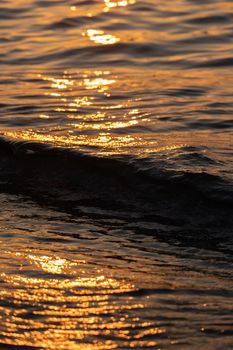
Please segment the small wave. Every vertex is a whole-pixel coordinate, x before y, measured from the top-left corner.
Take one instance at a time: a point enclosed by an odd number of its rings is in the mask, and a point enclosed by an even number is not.
[[[67,3],[67,1],[65,0],[55,0],[57,1],[49,0],[37,0],[35,1],[34,2],[34,6],[37,7],[37,6],[42,7],[49,7],[62,5],[66,5]]]
[[[41,52],[35,55],[7,59],[7,65],[22,65],[26,64],[37,65],[51,63],[56,66],[70,66],[75,67],[79,61],[79,67],[86,67],[93,63],[93,57],[95,57],[95,63],[101,66],[106,66],[106,64],[112,66],[141,66],[148,67],[161,64],[166,65],[189,65],[189,62],[182,59],[176,60],[175,57],[179,55],[184,55],[190,53],[190,50],[178,49],[174,49],[163,43],[146,42],[140,43],[124,42],[118,42],[111,45],[90,45],[83,47],[77,47],[66,49],[63,47],[48,50],[41,55]],[[6,65],[6,57],[4,57],[0,60],[0,64]],[[170,56],[175,59],[170,62],[165,59]]]
[[[95,157],[64,148],[54,148],[47,145],[30,142],[14,142],[2,138],[0,143],[1,157],[1,192],[19,193],[30,197],[39,202],[54,206],[77,215],[98,213],[92,208],[98,208],[108,216],[109,211],[119,217],[123,217],[130,221],[137,219],[143,221],[152,220],[160,224],[188,229],[195,229],[223,230],[233,226],[231,214],[233,207],[233,195],[230,184],[221,178],[204,172],[200,173],[166,170],[163,164],[155,161],[148,168],[148,160],[136,159],[128,156],[107,158]]]
[[[207,16],[194,18],[190,19],[187,21],[188,23],[197,24],[217,24],[221,23],[221,22],[225,24],[225,23],[229,22],[230,24],[232,21],[232,15],[228,14],[214,15],[210,15],[210,14]]]
[[[222,58],[209,60],[205,62],[200,63],[195,65],[196,68],[215,68],[233,66],[233,57],[225,57],[227,58]]]
[[[66,17],[58,21],[51,23],[51,24],[40,27],[41,29],[45,30],[49,29],[50,30],[67,29],[74,28],[78,28],[86,24],[94,23],[98,23],[102,21],[101,15],[97,16],[95,16],[94,20],[87,16],[78,16],[77,18],[73,17]]]
[[[31,10],[29,9],[31,8],[25,8],[21,7],[15,8],[8,8],[0,7],[0,19],[3,20],[11,20],[16,18],[19,17],[23,18],[24,16],[22,15],[26,13]]]
[[[193,129],[197,128],[198,130],[207,129],[229,129],[233,128],[233,124],[232,120],[222,120],[217,118],[213,119],[207,118],[209,119],[200,119],[196,121],[191,121],[188,123],[189,127],[190,127]],[[208,111],[208,114],[216,114],[212,111]],[[215,113],[218,114],[219,114],[219,112]],[[201,111],[202,113],[204,112],[202,111]]]
[[[166,95],[171,96],[189,96],[193,97],[200,96],[207,94],[208,91],[205,86],[205,89],[198,88],[194,88],[190,87],[191,88],[186,88],[178,89],[168,90],[166,93]]]

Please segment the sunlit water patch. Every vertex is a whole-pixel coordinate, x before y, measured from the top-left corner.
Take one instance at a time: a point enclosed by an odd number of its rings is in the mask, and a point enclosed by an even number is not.
[[[225,176],[232,177],[232,158],[229,152],[232,146],[232,93],[231,86],[232,76],[231,72],[221,73],[221,77],[215,72],[206,70],[176,71],[171,72],[159,71],[153,73],[146,71],[142,73],[135,71],[127,72],[123,70],[119,72],[106,70],[86,70],[74,71],[70,70],[59,73],[28,73],[24,75],[17,73],[17,79],[8,77],[1,89],[1,93],[6,103],[2,104],[1,114],[2,134],[12,139],[27,141],[37,141],[63,147],[72,148],[95,155],[131,155],[167,159],[171,164],[170,159],[174,157],[174,149],[178,152],[175,156],[180,156],[179,150],[182,149],[182,156],[187,158],[186,167],[189,163],[190,153],[184,154],[184,147],[193,148],[194,157],[209,157],[216,166],[211,168],[208,162],[196,171],[214,172]],[[174,161],[174,167],[184,167],[182,163]],[[224,103],[220,101],[224,95]],[[39,98],[41,104],[36,104]],[[190,168],[195,164],[190,163]]]
[[[105,223],[85,218],[76,219],[52,210],[43,209],[28,201],[20,202],[18,197],[1,195],[1,274],[0,309],[1,318],[0,335],[0,347],[48,349],[142,349],[162,347],[179,349],[191,346],[197,350],[204,342],[207,349],[223,347],[230,350],[232,333],[231,324],[231,301],[232,295],[230,257],[220,251],[209,249],[179,246],[178,241],[170,245],[152,236],[139,235],[123,221]],[[216,323],[212,318],[217,316]]]

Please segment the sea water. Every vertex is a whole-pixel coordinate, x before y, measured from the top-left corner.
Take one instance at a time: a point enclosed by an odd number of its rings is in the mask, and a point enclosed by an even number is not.
[[[1,0],[0,13],[0,211],[0,349],[61,349],[70,350],[155,349],[230,350],[233,343],[233,311],[232,307],[233,201],[233,6],[232,1],[140,0]]]

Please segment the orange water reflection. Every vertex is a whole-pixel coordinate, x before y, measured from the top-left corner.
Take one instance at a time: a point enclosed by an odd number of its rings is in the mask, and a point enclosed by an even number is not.
[[[120,83],[117,77],[108,71],[95,71],[72,74],[65,71],[63,77],[38,75],[39,79],[46,84],[44,95],[51,99],[51,104],[55,105],[52,112],[40,114],[38,117],[42,120],[50,122],[58,113],[62,118],[58,126],[52,126],[52,132],[49,132],[49,126],[44,128],[34,129],[29,129],[9,131],[5,134],[9,137],[24,140],[28,140],[44,142],[50,142],[58,146],[83,147],[96,147],[105,149],[106,153],[121,153],[124,148],[139,146],[143,141],[139,135],[126,132],[118,134],[119,129],[126,130],[128,128],[149,122],[147,114],[134,106],[138,102],[133,98],[123,99],[120,103],[111,99],[111,95],[117,91]],[[117,132],[113,135],[112,130],[116,130]]]
[[[188,145],[206,145],[214,148],[217,144],[229,144],[232,137],[230,133],[222,133],[217,136],[210,130],[193,131],[188,128],[170,133],[159,129],[163,127],[167,128],[177,126],[173,121],[164,123],[163,119],[183,114],[184,126],[189,117],[189,113],[197,112],[196,123],[200,117],[201,123],[213,118],[211,114],[206,113],[203,106],[203,115],[198,112],[201,104],[207,106],[207,97],[210,105],[215,98],[215,86],[226,88],[230,84],[231,76],[224,76],[220,79],[214,72],[206,71],[203,75],[198,71],[180,72],[170,72],[160,71],[152,76],[146,76],[147,72],[143,81],[140,74],[133,76],[123,71],[117,74],[106,70],[82,71],[64,71],[63,75],[50,75],[42,74],[38,76],[42,89],[45,101],[45,111],[34,116],[41,120],[41,125],[36,121],[36,127],[10,128],[4,132],[7,136],[15,139],[45,142],[58,146],[72,147],[97,154],[105,155],[122,153],[143,155],[164,150],[178,149]],[[200,94],[197,99],[181,96],[174,97],[168,93],[181,89],[185,91],[187,84],[192,81],[194,91],[202,86],[211,86],[213,91],[208,94]],[[165,92],[156,96],[155,91]],[[143,94],[143,90],[147,91],[146,99]],[[230,94],[224,101],[230,100]],[[176,83],[176,89],[174,89],[174,79]],[[170,105],[171,101],[175,102]]]
[[[136,2],[136,0],[122,0],[118,1],[108,0],[104,0],[104,2],[106,6],[106,7],[110,8],[119,7],[123,7],[137,3]]]
[[[136,291],[134,285],[125,281],[104,275],[96,267],[91,268],[85,260],[71,260],[57,256],[33,254],[32,252],[16,253],[6,251],[2,254],[10,255],[13,262],[18,263],[21,267],[18,273],[9,271],[9,265],[1,275],[5,288],[0,291],[2,321],[1,332],[1,342],[8,345],[27,346],[33,346],[45,349],[79,349],[104,350],[117,348],[119,340],[124,345],[133,348],[140,346],[156,345],[156,341],[146,341],[143,337],[164,333],[166,329],[155,327],[151,322],[143,322],[137,317],[133,315],[135,310],[144,308],[146,304],[137,302],[127,294]]]
[[[120,38],[110,34],[106,34],[104,31],[100,30],[92,29],[88,29],[87,31],[87,35],[90,39],[92,41],[96,43],[97,44],[107,45],[114,44],[120,41]],[[85,36],[85,33],[84,34]]]

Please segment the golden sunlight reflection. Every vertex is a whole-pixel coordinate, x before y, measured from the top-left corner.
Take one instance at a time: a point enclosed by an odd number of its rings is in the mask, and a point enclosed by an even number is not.
[[[74,85],[74,82],[69,79],[65,78],[61,79],[62,78],[48,77],[43,77],[43,81],[44,80],[51,82],[51,88],[62,89],[67,89],[69,87]],[[52,92],[51,96],[60,96],[61,94],[57,92]],[[41,75],[38,75],[38,77],[41,77]],[[46,94],[48,94],[47,92]]]
[[[122,0],[118,1],[110,0],[104,0],[105,6],[104,11],[107,12],[111,9],[117,7],[125,7],[129,5],[135,4],[136,0]]]
[[[164,328],[155,326],[153,322],[141,321],[137,314],[137,310],[144,309],[146,304],[129,295],[137,290],[133,284],[110,276],[95,266],[90,266],[86,260],[72,260],[59,256],[33,254],[32,251],[19,252],[15,253],[9,250],[2,253],[11,257],[13,262],[21,267],[18,272],[5,270],[0,275],[5,287],[0,292],[2,321],[1,342],[6,345],[29,346],[38,347],[42,349],[77,349],[104,350],[117,348],[120,341],[122,345],[133,347],[141,346],[156,345],[155,341],[147,340],[148,336],[167,332]]]
[[[91,101],[93,98],[85,96],[84,97],[76,98],[71,102],[69,104],[70,107],[78,107],[89,106],[93,103]]]
[[[146,113],[140,111],[137,107],[132,107],[136,102],[130,98],[124,99],[119,103],[110,97],[114,93],[115,85],[118,89],[119,82],[116,76],[107,71],[98,70],[93,72],[83,72],[72,74],[65,71],[63,76],[59,77],[39,74],[37,77],[47,85],[43,95],[51,99],[53,110],[48,113],[40,113],[39,117],[44,123],[49,122],[58,117],[61,121],[59,127],[54,125],[50,128],[47,126],[36,129],[29,129],[9,131],[6,133],[8,137],[27,140],[52,143],[58,146],[81,147],[85,147],[89,148],[98,147],[101,153],[105,148],[105,154],[122,153],[124,148],[139,146],[144,141],[135,133],[130,134],[126,132],[118,134],[111,134],[110,130],[126,130],[131,127],[136,127],[142,123],[146,124],[149,120]]]
[[[65,271],[65,269],[73,265],[65,259],[62,259],[58,257],[52,258],[54,257],[44,256],[28,255],[28,258],[32,261],[39,267],[44,271],[50,273],[59,274]]]
[[[110,85],[111,85],[117,81],[114,79],[103,78],[101,77],[91,79],[86,77],[85,79],[84,77],[83,83],[79,85],[84,85],[86,89],[95,89],[99,92],[102,92],[108,90]]]
[[[80,15],[84,15],[90,18],[94,17],[102,12],[106,13],[117,8],[124,8],[128,6],[134,5],[136,2],[136,0],[118,0],[120,1],[112,0],[100,0],[102,1],[97,1],[92,3],[91,6],[87,3],[86,5],[83,1],[82,6],[80,6],[74,5],[69,7],[70,16],[77,15],[77,11]]]
[[[120,41],[120,38],[110,34],[107,34],[103,31],[102,30],[88,29],[86,34],[84,33],[85,36],[87,33],[87,35],[91,41],[95,42],[97,44],[107,45],[114,44]]]
[[[109,130],[114,129],[123,128],[131,126],[138,124],[138,122],[133,120],[132,121],[120,122],[109,122],[98,124],[96,124],[92,125],[92,128],[97,130],[104,129]],[[87,127],[86,126],[86,125],[71,123],[70,125],[80,129],[82,130]]]
[[[35,76],[37,80],[39,77],[45,102],[44,107],[38,115],[34,115],[41,121],[34,128],[31,125],[12,129],[6,129],[4,133],[7,137],[19,140],[34,141],[51,144],[56,146],[76,148],[82,151],[93,153],[97,155],[127,154],[148,155],[161,151],[165,152],[181,148],[185,145],[201,142],[204,146],[208,139],[208,144],[216,142],[212,134],[205,132],[196,133],[190,144],[190,134],[182,131],[173,133],[165,133],[159,128],[165,125],[162,118],[171,114],[171,108],[166,105],[170,97],[162,94],[156,97],[156,101],[143,100],[143,88],[153,92],[155,88],[170,91],[173,87],[172,81],[166,72],[158,72],[153,77],[143,80],[135,74],[135,78],[125,79],[125,72],[117,73],[101,69],[92,71],[85,70],[77,71],[65,71],[58,76],[54,74],[40,74]],[[210,73],[203,78],[192,71],[180,74],[173,73],[178,88],[183,89],[188,79],[192,79],[194,85],[200,86],[200,79],[205,79],[201,83],[206,83],[206,79],[215,85],[217,78]],[[172,106],[173,112],[178,114],[182,112],[183,106],[178,104]],[[152,112],[151,104],[155,106],[156,113]],[[194,108],[190,103],[190,111]],[[185,112],[189,111],[186,105]]]
[[[82,149],[91,153],[93,152],[97,155],[108,155],[122,153],[128,153],[129,147],[131,148],[135,147],[135,153],[138,147],[145,145],[142,138],[136,135],[115,135],[108,132],[100,132],[96,135],[84,135],[75,136],[70,133],[66,135],[60,135],[52,134],[48,129],[42,130],[31,130],[15,132],[5,132],[5,135],[10,138],[17,140],[21,140],[28,141],[28,140],[45,143],[50,143],[50,144],[62,147],[66,146],[66,147]],[[54,128],[52,131],[54,132]]]

